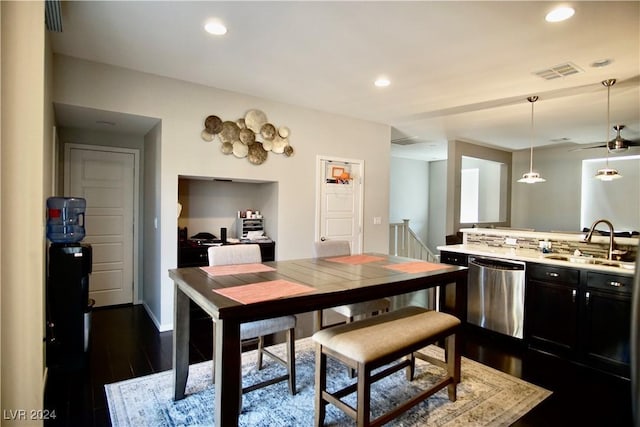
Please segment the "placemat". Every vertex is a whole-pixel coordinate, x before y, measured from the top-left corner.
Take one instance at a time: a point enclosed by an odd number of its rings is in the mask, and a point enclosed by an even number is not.
[[[244,304],[248,304],[256,302],[271,300],[294,295],[315,291],[315,288],[285,280],[276,280],[270,281],[262,282],[214,290],[212,291]]]
[[[385,266],[385,268],[403,272],[408,273],[416,273],[427,272],[442,269],[448,268],[450,265],[443,264],[431,263],[423,261],[417,261],[413,262],[408,262],[397,264],[393,264]]]
[[[276,270],[274,268],[260,263],[250,263],[246,264],[234,264],[230,265],[210,266],[199,267],[208,274],[214,276],[228,275],[263,272],[274,271]]]
[[[345,256],[330,258],[326,259],[329,261],[347,264],[357,265],[358,264],[362,264],[384,260],[387,258],[377,256],[367,255],[351,255],[349,256]]]

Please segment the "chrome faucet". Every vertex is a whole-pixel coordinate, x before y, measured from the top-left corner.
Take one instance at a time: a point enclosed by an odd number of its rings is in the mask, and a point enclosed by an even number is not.
[[[590,242],[596,226],[601,223],[605,223],[609,228],[609,242],[608,259],[613,261],[613,255],[622,255],[626,253],[626,251],[620,251],[615,249],[614,234],[614,228],[611,222],[605,219],[597,219],[592,225],[588,233],[584,239],[584,242]]]

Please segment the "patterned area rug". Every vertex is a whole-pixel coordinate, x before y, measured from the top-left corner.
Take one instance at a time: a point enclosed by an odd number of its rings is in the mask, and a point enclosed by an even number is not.
[[[552,393],[549,391],[463,357],[462,362],[462,382],[458,385],[457,402],[449,402],[445,388],[392,422],[396,426],[509,426]],[[172,397],[172,372],[168,371],[105,385],[112,426],[214,426],[213,407],[214,391],[211,382],[211,361],[190,366],[186,398],[175,403]],[[291,396],[288,392],[287,383],[283,382],[245,394],[243,398],[243,409],[238,421],[241,426],[312,426],[314,416],[314,349],[312,340],[307,338],[296,341],[297,395]],[[434,375],[442,375],[444,370],[416,359],[416,379],[412,382],[406,382],[404,369],[372,385],[372,409],[374,417],[434,382]],[[249,385],[266,376],[274,376],[286,372],[282,366],[265,357],[266,365],[260,372],[255,367],[255,351],[243,354],[243,385]],[[330,359],[328,381],[330,388],[336,389],[352,382],[345,367]],[[354,425],[353,421],[329,404],[324,425],[335,426]],[[424,351],[442,359],[443,350],[431,345]],[[274,351],[284,355],[284,346],[274,346]],[[350,404],[355,405],[355,395],[350,395]]]

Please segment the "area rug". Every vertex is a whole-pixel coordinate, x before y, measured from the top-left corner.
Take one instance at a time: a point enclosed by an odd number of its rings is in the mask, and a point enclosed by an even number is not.
[[[445,388],[393,421],[392,426],[509,426],[552,393],[550,391],[462,357],[462,380],[458,387],[456,402],[449,402]],[[172,372],[168,371],[105,385],[107,399],[112,425],[117,427],[132,426],[214,426],[214,391],[211,381],[211,361],[190,366],[185,399],[174,402],[172,395]],[[314,346],[310,338],[296,341],[297,395],[289,395],[286,381],[245,394],[239,421],[240,426],[312,426],[314,418]],[[443,369],[416,359],[416,380],[407,383],[404,371],[400,371],[372,385],[372,414],[376,416],[435,382],[435,376],[444,375]],[[282,366],[265,358],[266,365],[260,372],[255,368],[256,355],[254,351],[243,354],[243,385],[250,385],[262,378],[280,375],[286,372]],[[330,359],[328,365],[328,382],[330,389],[336,389],[353,382],[344,366]],[[325,421],[327,426],[347,426],[355,424],[340,411],[329,404]],[[443,359],[443,349],[430,345],[422,351]],[[284,345],[273,346],[274,352],[284,355]],[[355,405],[355,394],[346,397],[351,399],[350,404]]]

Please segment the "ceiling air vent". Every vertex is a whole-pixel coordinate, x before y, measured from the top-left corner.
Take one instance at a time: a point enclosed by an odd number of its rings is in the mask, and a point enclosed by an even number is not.
[[[404,137],[390,140],[392,144],[394,144],[403,146],[416,144],[418,143],[427,142],[426,140],[422,140],[417,137],[418,136],[414,136],[410,137]]]
[[[62,32],[62,26],[61,7],[60,0],[45,0],[45,19],[46,29],[49,31],[58,32]]]
[[[562,64],[546,69],[534,72],[534,74],[546,80],[552,80],[557,78],[564,77],[575,74],[584,72],[578,67],[574,64],[567,62],[569,63]]]

